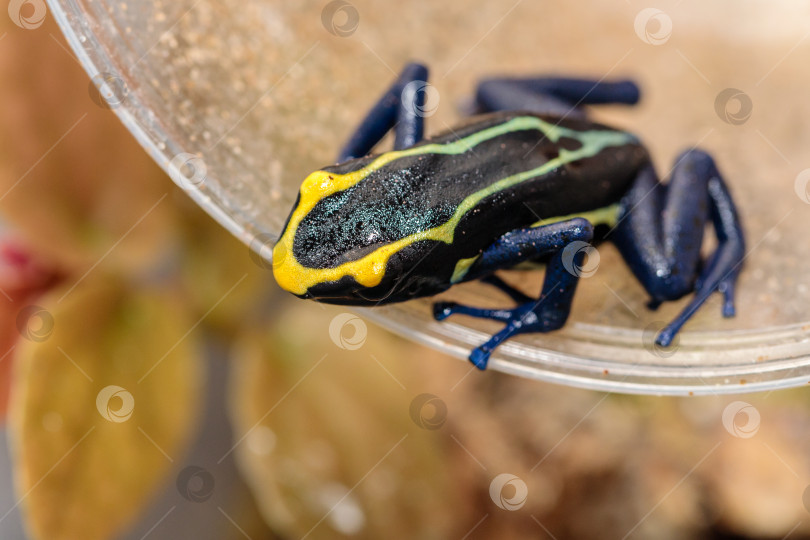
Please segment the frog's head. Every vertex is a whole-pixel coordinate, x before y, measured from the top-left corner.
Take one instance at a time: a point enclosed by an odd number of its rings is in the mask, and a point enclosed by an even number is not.
[[[314,264],[311,258],[300,259],[294,244],[291,250],[283,236],[274,249],[273,271],[277,283],[284,289],[300,297],[327,303],[346,305],[372,305],[403,301],[418,297],[433,295],[446,289],[447,285],[432,270],[431,259],[425,257],[422,247],[405,241],[381,244],[368,253],[366,249],[358,250],[360,255],[352,251],[332,253],[330,257],[324,258],[325,264]]]
[[[387,261],[397,248],[384,241],[369,223],[373,220],[367,213],[355,211],[364,203],[353,199],[350,188],[362,178],[359,171],[337,172],[333,167],[311,173],[302,184],[298,197],[279,240],[273,251],[273,270],[277,283],[284,289],[298,296],[328,302],[347,304],[368,303],[366,293],[383,285]]]
[[[337,264],[329,264],[333,260],[345,258],[345,254],[332,253],[330,259],[324,259],[322,264],[313,264],[311,258],[301,256],[301,252],[295,245],[291,245],[283,235],[273,250],[273,270],[275,278],[280,287],[302,298],[310,298],[329,303],[352,304],[367,304],[369,298],[374,294],[371,290],[376,290],[385,285],[384,281],[386,262],[380,253]],[[293,240],[295,235],[289,235]]]
[[[425,241],[436,242],[436,238],[428,237],[430,229],[450,216],[453,208],[438,210],[415,203],[405,175],[415,173],[396,167],[383,167],[394,158],[390,153],[356,159],[314,172],[305,179],[282,234],[274,250],[274,274],[280,286],[296,295],[333,303],[366,304],[392,300],[392,290],[408,292],[412,296],[430,293],[423,283],[428,277],[412,270],[415,264],[425,265]]]

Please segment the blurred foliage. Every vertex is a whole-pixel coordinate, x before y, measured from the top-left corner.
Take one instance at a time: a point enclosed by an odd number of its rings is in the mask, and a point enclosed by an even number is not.
[[[204,366],[202,336],[230,335],[239,324],[240,318],[265,297],[266,272],[251,262],[247,249],[207,217],[176,188],[129,135],[112,112],[91,100],[88,79],[50,19],[35,31],[25,31],[0,16],[0,202],[5,231],[0,241],[0,288],[6,298],[0,302],[0,336],[3,353],[0,363],[0,411],[6,412],[6,389],[11,386],[9,426],[17,489],[31,538],[105,539],[118,535],[149,505],[158,488],[174,482],[168,476],[185,453],[199,419]],[[116,411],[128,408],[127,394],[135,403],[130,415],[116,422]]]
[[[810,477],[810,415],[803,390],[745,397],[762,415],[757,432],[750,438],[735,436],[721,418],[734,398],[716,396],[690,399],[614,396],[523,380],[493,372],[479,373],[463,363],[356,322],[348,342],[344,310],[275,297],[269,271],[253,263],[247,249],[193,205],[144,154],[110,111],[94,105],[88,94],[88,80],[52,23],[28,33],[0,18],[0,214],[8,225],[0,250],[0,404],[11,384],[9,423],[18,496],[32,538],[111,539],[143,512],[157,488],[180,481],[173,477],[199,422],[204,348],[217,339],[230,345],[229,399],[234,453],[267,524],[281,537],[444,538],[623,538],[795,537],[810,535],[803,495]],[[229,520],[233,537],[260,537],[225,512],[200,505],[200,519]],[[201,484],[183,487],[182,496],[203,500],[212,488],[200,470]],[[518,479],[493,491],[492,482],[505,472]],[[517,501],[520,483],[527,487],[526,499]]]
[[[12,444],[17,470],[17,490],[24,495],[32,532],[36,538],[104,540],[131,521],[169,471],[172,457],[182,451],[192,432],[200,401],[201,373],[197,340],[183,335],[193,324],[190,311],[168,291],[142,290],[132,295],[118,279],[96,274],[71,291],[62,285],[38,300],[56,323],[47,339],[23,342],[17,351],[9,425],[13,435]]]
[[[356,536],[361,530],[369,538],[391,537],[392,529],[401,538],[447,538],[458,515],[447,510],[463,506],[463,495],[445,465],[447,441],[418,429],[407,414],[412,398],[403,381],[413,382],[415,371],[391,364],[403,361],[414,351],[411,344],[383,339],[363,345],[362,351],[342,349],[323,339],[307,339],[307,335],[326,333],[334,308],[315,319],[309,310],[290,308],[269,332],[245,332],[235,346],[233,361],[234,374],[231,383],[232,419],[236,433],[245,434],[235,451],[269,523],[289,537],[328,538]],[[368,474],[368,481],[356,483]],[[360,331],[365,342],[365,329]]]

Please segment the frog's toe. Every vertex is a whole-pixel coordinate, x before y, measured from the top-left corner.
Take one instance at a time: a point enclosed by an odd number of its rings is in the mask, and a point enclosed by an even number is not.
[[[441,321],[455,314],[466,315],[472,317],[494,320],[507,323],[513,320],[523,312],[520,308],[510,309],[489,309],[479,308],[458,304],[454,302],[438,302],[433,304],[433,315],[436,320]]]
[[[736,313],[735,298],[736,284],[738,277],[736,271],[730,275],[720,280],[717,285],[715,291],[723,294],[722,315],[727,318],[734,317]],[[696,281],[695,290],[699,293],[704,287],[704,280],[700,278]]]
[[[660,331],[656,337],[655,341],[658,346],[663,347],[669,347],[672,343],[678,331],[679,330],[672,325],[669,325]]]
[[[433,315],[434,319],[438,321],[442,321],[446,319],[452,315],[457,308],[458,304],[451,302],[437,302],[433,304]]]
[[[724,298],[722,309],[722,313],[725,318],[734,317],[736,313],[735,298],[735,287],[736,279],[728,279],[721,282],[718,287],[718,291],[722,293]]]
[[[477,368],[482,371],[486,369],[491,354],[491,350],[483,346],[476,348],[471,351],[469,358],[470,362]]]

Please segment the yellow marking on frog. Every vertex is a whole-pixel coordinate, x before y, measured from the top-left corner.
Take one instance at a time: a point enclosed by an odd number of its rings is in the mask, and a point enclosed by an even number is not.
[[[532,224],[531,227],[535,227],[549,225],[555,223],[566,221],[576,218],[582,218],[586,219],[593,225],[606,225],[613,228],[618,222],[618,216],[620,209],[619,202],[605,207],[596,209],[589,211],[550,218],[542,219]]]
[[[550,171],[567,163],[593,156],[608,146],[619,146],[633,142],[635,138],[629,134],[615,131],[597,130],[582,132],[558,126],[533,116],[516,118],[449,143],[434,143],[381,154],[365,167],[345,174],[317,171],[308,176],[302,183],[299,202],[292,214],[285,230],[274,249],[273,273],[280,287],[301,296],[311,287],[320,283],[335,281],[350,275],[363,287],[374,287],[381,282],[389,259],[393,254],[416,242],[430,240],[452,244],[456,227],[465,214],[488,196]],[[359,259],[330,268],[311,268],[301,265],[293,256],[293,244],[295,233],[300,223],[318,202],[329,195],[348,189],[388,163],[403,157],[424,154],[460,154],[485,141],[506,133],[531,129],[540,130],[552,143],[565,136],[578,140],[582,145],[578,150],[561,150],[557,157],[536,168],[506,177],[468,196],[459,203],[453,216],[445,223],[413,234],[380,247]]]
[[[455,266],[454,271],[450,280],[451,284],[455,284],[461,281],[466,275],[469,270],[471,266],[481,255],[477,255],[470,258],[460,259]]]

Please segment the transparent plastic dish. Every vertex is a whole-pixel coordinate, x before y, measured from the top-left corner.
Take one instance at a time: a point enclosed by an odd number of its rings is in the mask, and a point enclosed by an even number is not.
[[[153,158],[214,218],[258,253],[268,255],[295,198],[299,184],[309,172],[332,162],[340,143],[405,62],[414,58],[427,62],[440,102],[428,125],[429,134],[447,130],[459,119],[459,105],[473,90],[476,79],[491,74],[567,73],[597,77],[634,77],[641,84],[645,97],[638,108],[606,107],[592,110],[596,119],[634,131],[645,140],[662,175],[668,171],[677,152],[695,144],[713,151],[741,207],[750,247],[739,286],[737,318],[722,319],[719,297],[708,302],[685,328],[675,348],[660,350],[651,345],[656,329],[682,309],[685,299],[648,311],[644,292],[610,245],[599,246],[599,269],[580,282],[569,323],[560,332],[515,337],[497,350],[490,368],[562,384],[628,393],[673,394],[729,393],[790,387],[810,383],[810,207],[805,169],[809,167],[810,107],[805,97],[810,70],[803,66],[810,45],[803,43],[808,8],[786,0],[759,6],[721,0],[704,6],[673,4],[668,12],[620,4],[410,0],[381,4],[369,1],[193,0],[146,2],[87,0],[49,0],[50,9],[80,59],[122,121]],[[460,316],[439,324],[431,318],[430,299],[359,311],[362,315],[408,338],[463,358],[500,326]],[[508,300],[485,284],[464,284],[442,296],[473,305],[503,306]],[[540,274],[513,271],[505,276],[532,293],[540,288]]]

